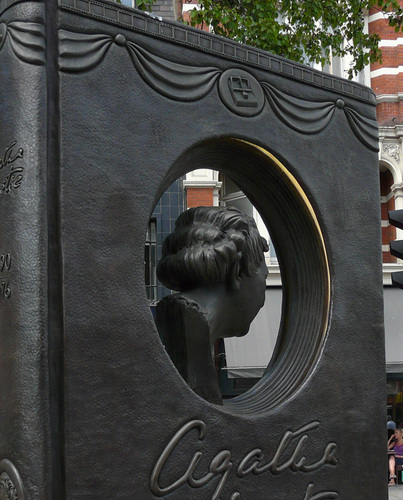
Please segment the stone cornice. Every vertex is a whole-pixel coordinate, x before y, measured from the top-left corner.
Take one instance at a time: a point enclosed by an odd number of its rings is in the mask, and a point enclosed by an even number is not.
[[[395,103],[400,102],[403,98],[403,92],[399,92],[395,94],[382,94],[376,95],[376,100],[377,104],[386,103]]]
[[[184,180],[183,183],[183,187],[184,189],[191,188],[221,188],[222,184],[222,182],[221,181],[209,180]]]
[[[382,267],[383,273],[383,285],[386,286],[392,286],[392,281],[391,277],[392,273],[397,272],[403,271],[403,265],[400,261],[400,263],[384,263]]]
[[[385,139],[401,139],[403,136],[403,124],[395,124],[397,125],[386,126],[384,125],[379,127],[379,135],[380,141],[384,140]]]
[[[271,286],[277,287],[282,285],[281,275],[279,265],[274,263],[270,263],[267,265],[268,269],[268,275],[266,279],[266,286],[272,287]]]

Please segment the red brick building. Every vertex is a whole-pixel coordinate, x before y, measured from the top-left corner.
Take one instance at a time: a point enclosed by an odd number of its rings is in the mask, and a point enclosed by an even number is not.
[[[380,169],[381,191],[383,259],[385,263],[391,264],[396,263],[396,259],[389,254],[389,241],[396,239],[396,229],[388,224],[387,211],[403,207],[402,174],[403,166],[401,162],[401,144],[403,125],[403,33],[397,32],[389,26],[384,14],[373,8],[370,12],[368,23],[369,33],[378,33],[381,38],[379,45],[382,51],[383,62],[371,64],[371,86],[377,96],[377,114],[380,130]]]
[[[388,412],[397,420],[403,420],[402,392],[403,388],[403,332],[402,323],[399,313],[403,303],[403,295],[401,291],[390,287],[390,273],[402,270],[402,264],[389,254],[389,242],[395,239],[403,239],[402,230],[397,230],[389,224],[387,214],[389,210],[398,209],[403,209],[403,168],[402,149],[403,127],[403,32],[397,32],[389,26],[384,14],[374,8],[369,12],[368,21],[368,28],[370,33],[377,33],[381,39],[379,46],[382,51],[382,63],[375,63],[370,66],[370,84],[377,97],[377,116],[379,125],[380,147],[379,157],[381,197],[382,237],[384,280],[385,325],[388,394]]]

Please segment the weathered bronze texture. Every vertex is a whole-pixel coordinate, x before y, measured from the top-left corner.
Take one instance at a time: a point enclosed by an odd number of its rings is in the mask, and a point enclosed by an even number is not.
[[[0,1],[0,460],[11,461],[16,472],[0,471],[2,496],[21,487],[26,499],[173,499],[290,500],[387,498],[384,414],[384,356],[379,189],[375,98],[370,89],[234,42],[101,0]],[[260,212],[276,247],[283,283],[282,316],[275,353],[261,381],[244,395],[223,405],[210,403],[194,392],[182,378],[162,344],[144,292],[144,241],[150,216],[161,195],[175,179],[196,168],[216,168],[232,178]],[[367,426],[356,426],[361,421],[371,422],[369,440]]]
[[[168,288],[181,292],[166,297],[157,305],[157,325],[167,351],[179,372],[195,392],[212,403],[223,404],[213,358],[214,346],[218,339],[246,335],[254,318],[264,304],[267,272],[263,253],[269,249],[266,240],[260,236],[255,221],[235,208],[209,207],[198,207],[187,210],[177,219],[174,232],[165,239],[157,272],[158,279]]]

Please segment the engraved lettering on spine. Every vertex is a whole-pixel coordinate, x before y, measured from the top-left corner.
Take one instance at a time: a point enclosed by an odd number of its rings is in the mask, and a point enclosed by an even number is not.
[[[0,169],[5,176],[3,176],[3,180],[0,186],[0,195],[5,194],[9,194],[20,187],[22,182],[24,169],[17,161],[23,158],[23,148],[17,148],[17,141],[13,141],[6,149],[2,158],[0,158]]]
[[[12,258],[10,253],[1,253],[0,256],[0,301],[8,299],[11,297],[11,290],[9,281],[6,274],[10,271],[12,263]]]
[[[0,272],[7,271],[9,271],[11,268],[11,261],[12,263],[11,254],[9,253],[2,253],[4,254],[0,254]]]
[[[23,158],[23,151],[20,147],[14,154],[14,152],[13,148],[17,145],[17,141],[13,141],[6,149],[3,158],[0,158],[0,169],[2,169],[8,165],[12,164],[13,163],[19,158]]]

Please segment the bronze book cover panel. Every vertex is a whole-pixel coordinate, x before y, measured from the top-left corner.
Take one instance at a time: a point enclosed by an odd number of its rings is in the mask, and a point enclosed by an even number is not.
[[[63,0],[43,3],[0,0],[0,170],[3,176],[0,191],[0,415],[0,494],[21,498],[218,499],[300,500],[387,498],[386,482],[378,479],[387,466],[384,454],[384,360],[377,127],[374,94],[368,88],[246,46],[109,2],[98,0]],[[262,256],[268,247],[249,215],[226,208],[189,209],[180,215],[164,246],[157,277],[171,293],[158,304],[155,321],[146,292],[144,261],[151,216],[160,197],[172,183],[194,169],[216,169],[239,186],[259,212],[276,250],[282,281],[281,319],[274,353],[257,385],[232,400],[221,397],[213,356],[216,342],[226,338],[248,336],[250,322],[265,305],[267,270]],[[371,423],[372,440],[356,423],[362,413]]]

